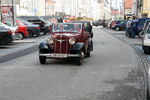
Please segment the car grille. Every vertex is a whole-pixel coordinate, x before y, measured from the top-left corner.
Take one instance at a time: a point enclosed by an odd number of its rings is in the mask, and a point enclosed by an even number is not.
[[[68,42],[68,38],[64,36],[60,35],[61,36],[57,36],[55,40],[54,47],[54,53],[68,53],[68,44],[69,46]]]

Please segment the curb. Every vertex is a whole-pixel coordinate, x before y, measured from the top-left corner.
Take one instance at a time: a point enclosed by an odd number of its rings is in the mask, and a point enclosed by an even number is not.
[[[33,53],[34,52],[38,51],[38,44],[35,44],[31,46],[30,47],[19,50],[14,51],[14,52],[9,53],[5,55],[0,56],[0,63],[5,62],[10,60],[15,59],[22,56]]]

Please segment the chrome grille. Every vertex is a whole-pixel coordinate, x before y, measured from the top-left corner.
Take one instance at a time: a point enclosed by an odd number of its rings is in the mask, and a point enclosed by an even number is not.
[[[64,36],[60,35],[56,37],[54,45],[54,52],[57,53],[68,53],[68,38]]]

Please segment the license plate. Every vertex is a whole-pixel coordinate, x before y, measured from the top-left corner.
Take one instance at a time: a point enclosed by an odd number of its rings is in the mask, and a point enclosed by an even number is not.
[[[57,58],[67,58],[67,54],[53,54],[50,56]]]

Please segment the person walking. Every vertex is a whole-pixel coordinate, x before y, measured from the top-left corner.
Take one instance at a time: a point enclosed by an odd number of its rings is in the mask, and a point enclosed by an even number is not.
[[[130,39],[131,38],[131,34],[132,30],[131,32],[132,28],[131,26],[132,22],[131,18],[129,18],[126,25],[126,37],[127,35]]]
[[[131,38],[135,38],[135,37],[137,34],[137,19],[134,15],[132,20],[131,27]]]

